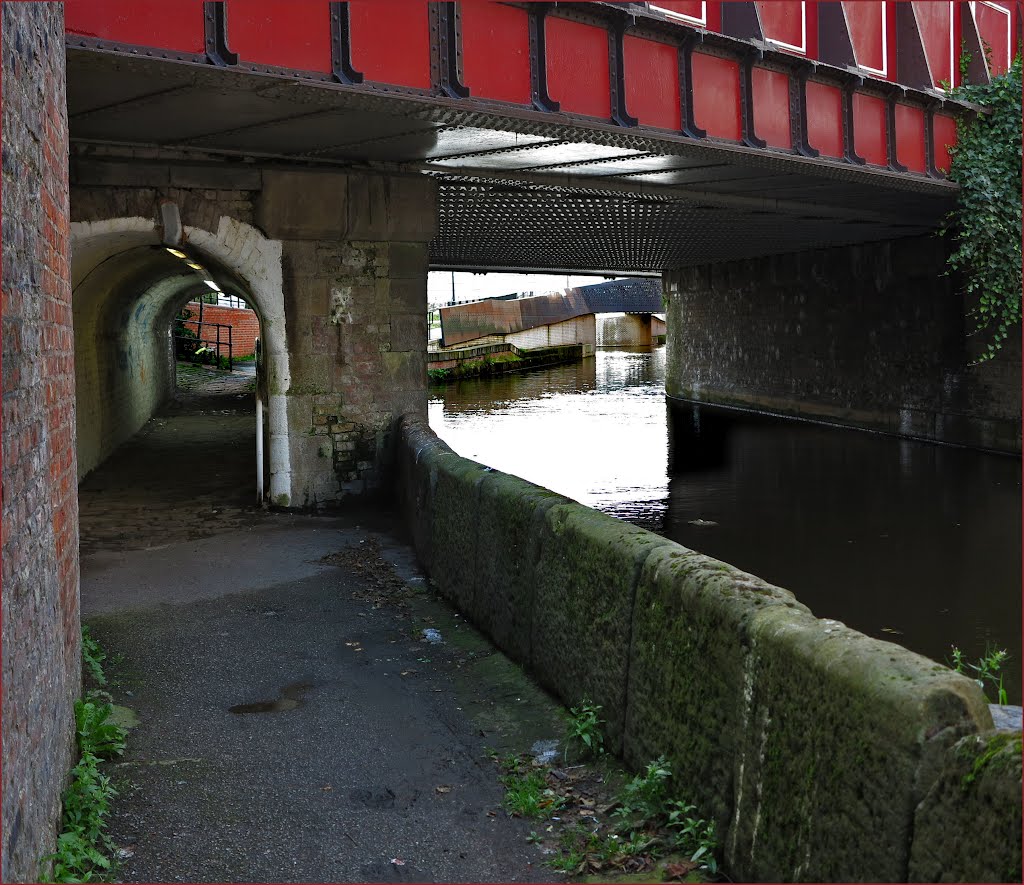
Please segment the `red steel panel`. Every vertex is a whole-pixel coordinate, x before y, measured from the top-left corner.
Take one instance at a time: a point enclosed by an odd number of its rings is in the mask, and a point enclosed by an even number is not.
[[[886,119],[886,104],[883,99],[856,92],[853,97],[854,141],[855,152],[870,164],[878,166],[888,166]]]
[[[913,2],[912,5],[927,58],[933,85],[940,86],[943,82],[951,83],[956,69],[955,53],[956,45],[954,30],[954,3],[942,0],[925,0],[925,2]]]
[[[765,38],[782,50],[811,58],[817,58],[817,31],[816,2],[794,2],[794,0],[757,0],[756,5]]]
[[[853,2],[842,2],[849,29],[857,64],[875,75],[888,80],[895,80],[895,1],[879,2],[875,0],[857,0]]]
[[[463,66],[464,81],[472,95],[521,104],[531,104],[531,75],[529,45],[528,15],[526,11],[490,2],[461,2]]]
[[[427,3],[389,3],[378,0],[351,0],[349,6],[352,67],[364,74],[365,80],[427,90],[431,87],[429,14]]]
[[[792,147],[790,120],[789,89],[789,77],[785,73],[754,67],[752,71],[752,83],[754,130],[756,136],[766,141],[769,146],[788,149]]]
[[[740,141],[742,137],[742,123],[740,99],[739,64],[730,60],[694,51],[692,58],[694,117],[696,125],[715,137]]]
[[[609,119],[611,115],[608,32],[603,28],[554,17],[549,15],[546,19],[547,82],[549,98],[559,102],[562,111]]]
[[[665,13],[685,23],[716,32],[721,32],[721,21],[720,2],[701,2],[701,0],[659,0],[650,4],[651,8]]]
[[[163,0],[68,0],[65,4],[65,30],[70,33],[122,43],[164,49],[174,52],[200,54],[205,53],[205,34],[203,0],[179,0],[172,5]]]
[[[995,75],[1007,72],[1012,59],[1013,45],[1013,13],[1010,4],[978,1],[970,4],[973,9],[975,20],[983,45],[987,44],[990,48],[988,56],[990,74]]]
[[[912,171],[922,173],[926,172],[925,140],[925,115],[923,109],[897,103],[895,109],[895,117],[897,153],[897,161]]]
[[[944,115],[936,114],[933,119],[934,166],[944,172],[949,172],[950,166],[949,147],[955,145],[957,141],[955,119]]]
[[[328,73],[332,70],[330,22],[330,6],[322,0],[230,0],[227,4],[227,27],[230,49],[237,53],[241,62]]]
[[[844,154],[842,93],[839,88],[811,81],[806,83],[807,107],[807,123],[808,141],[810,146],[818,150],[822,156],[842,158]]]
[[[637,118],[640,124],[678,131],[682,127],[681,116],[678,59],[678,52],[675,47],[627,35],[624,39],[624,62],[626,111]]]

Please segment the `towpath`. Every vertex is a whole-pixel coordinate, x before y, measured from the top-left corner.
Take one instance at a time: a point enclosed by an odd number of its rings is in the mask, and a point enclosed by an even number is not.
[[[527,841],[531,825],[505,815],[495,766],[486,750],[521,750],[560,731],[555,707],[429,590],[391,515],[368,510],[321,518],[267,513],[250,506],[249,399],[241,380],[215,400],[195,389],[158,417],[86,481],[82,498],[82,617],[111,655],[114,700],[138,717],[124,758],[106,767],[119,789],[110,827],[120,860],[117,878],[126,882],[421,882],[554,881],[539,848]],[[427,639],[426,629],[440,633],[440,644]]]

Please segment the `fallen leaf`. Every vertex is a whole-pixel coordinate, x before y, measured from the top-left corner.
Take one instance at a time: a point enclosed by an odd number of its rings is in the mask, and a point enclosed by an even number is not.
[[[392,858],[390,861],[391,864],[397,866],[404,866],[406,862],[398,858]]]
[[[329,785],[325,786],[320,789],[325,792],[328,792],[333,790],[333,786]]]
[[[665,865],[665,877],[669,880],[682,879],[698,867],[697,863],[690,861],[682,861],[677,863],[669,863]]]
[[[450,793],[453,787],[446,785],[439,785],[435,787],[435,791],[440,794]]]

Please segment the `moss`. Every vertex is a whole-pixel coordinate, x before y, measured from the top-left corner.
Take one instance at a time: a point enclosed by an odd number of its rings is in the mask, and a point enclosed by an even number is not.
[[[297,384],[293,383],[286,392],[288,396],[312,396],[329,395],[331,391],[323,387],[313,384]],[[271,393],[279,393],[280,391],[272,388]]]
[[[974,756],[970,771],[963,776],[961,783],[964,790],[968,789],[988,767],[1009,769],[1012,764],[1019,761],[1022,753],[1022,733],[1000,732],[985,740],[980,738],[973,742],[964,744],[958,749],[959,754],[967,758]],[[975,756],[975,750],[982,750]]]

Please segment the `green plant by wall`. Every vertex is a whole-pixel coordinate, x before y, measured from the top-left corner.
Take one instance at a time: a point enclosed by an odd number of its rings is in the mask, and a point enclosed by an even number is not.
[[[956,672],[971,676],[986,693],[987,698],[987,687],[994,688],[998,704],[1007,705],[1008,696],[1003,684],[1002,668],[1009,656],[1006,649],[987,648],[985,654],[974,663],[966,661],[961,650],[953,645],[951,652],[951,666]]]
[[[87,676],[100,688],[106,686],[107,682],[102,665],[107,658],[100,645],[91,635],[88,626],[83,626],[81,632],[82,637],[81,646],[83,669],[83,674]]]
[[[604,751],[601,727],[604,721],[597,716],[603,707],[591,703],[589,699],[583,698],[578,706],[572,708],[566,717],[565,751],[562,757],[567,758],[571,748],[578,748],[582,758],[599,756]]]
[[[1008,71],[985,84],[966,84],[949,90],[950,97],[979,104],[985,111],[957,119],[957,144],[950,150],[951,166],[949,178],[960,185],[958,206],[946,217],[942,233],[952,236],[953,250],[948,260],[949,270],[958,272],[963,279],[975,333],[986,343],[978,362],[993,358],[1021,316],[1022,266],[1021,240],[1022,234],[1022,99],[1021,55],[1019,51]],[[961,62],[962,71],[971,60],[966,55]]]
[[[72,770],[69,785],[62,798],[62,831],[58,837],[55,852],[44,858],[40,881],[62,883],[88,882],[100,880],[110,871],[113,846],[105,830],[111,801],[118,793],[108,778],[98,770],[101,760],[121,755],[125,749],[125,729],[110,720],[113,710],[107,692],[95,687],[75,703],[75,723],[79,761]],[[107,679],[101,665],[107,657],[96,640],[83,627],[82,646],[83,669],[85,677],[97,686],[107,685]]]

